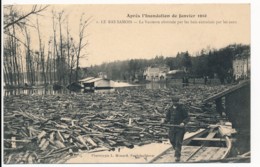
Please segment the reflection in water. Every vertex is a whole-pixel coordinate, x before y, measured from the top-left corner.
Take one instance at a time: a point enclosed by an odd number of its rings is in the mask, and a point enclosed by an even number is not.
[[[147,84],[146,85],[146,89],[163,89],[167,88],[167,84],[165,82],[161,83],[163,82],[152,82]]]
[[[23,88],[15,89],[3,89],[4,91],[4,96],[15,95],[23,94],[28,95],[36,94],[40,95],[44,95],[49,94],[49,95],[60,94],[66,94],[70,92],[68,89],[53,90],[52,86],[51,88],[46,88],[30,89],[21,89]]]
[[[110,93],[115,91],[116,90],[127,90],[136,89],[136,86],[129,86],[131,87],[125,86],[127,87],[118,87],[111,89],[107,89],[89,90],[79,89],[76,91],[71,91],[65,88],[58,90],[53,90],[53,88],[51,87],[46,88],[28,89],[21,89],[23,88],[16,89],[2,89],[4,90],[3,94],[4,96],[15,95],[23,94],[28,95],[38,94],[39,95],[50,95],[61,94],[80,93]],[[150,83],[137,86],[142,89],[164,89],[170,86],[164,82],[152,82]]]
[[[103,89],[93,90],[95,89],[87,90],[81,89],[81,92],[88,93],[110,93],[115,91],[115,89]]]

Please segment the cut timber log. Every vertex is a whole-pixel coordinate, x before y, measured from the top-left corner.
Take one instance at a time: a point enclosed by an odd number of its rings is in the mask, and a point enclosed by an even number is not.
[[[97,147],[97,144],[89,137],[85,137],[86,142],[92,146],[95,147]]]
[[[11,137],[12,142],[11,143],[11,148],[16,148],[16,140],[15,142],[16,138],[17,137]]]
[[[165,106],[170,103],[171,96],[182,95],[185,105],[191,116],[194,128],[193,129],[201,128],[201,124],[215,124],[219,119],[213,111],[214,106],[202,106],[201,101],[215,93],[221,91],[220,88],[210,88],[203,86],[196,85],[196,88],[188,87],[184,91],[191,94],[183,93],[184,89],[176,89],[176,91],[168,90],[163,91],[159,90],[146,90],[141,89],[125,90],[118,90],[110,94],[80,94],[39,95],[36,93],[32,96],[24,95],[6,96],[4,99],[4,129],[5,143],[4,154],[6,155],[5,162],[7,161],[9,155],[15,155],[9,162],[14,164],[19,153],[23,156],[26,151],[32,152],[33,151],[42,156],[49,156],[49,158],[41,159],[40,163],[58,162],[55,160],[63,158],[62,156],[67,154],[69,149],[59,154],[50,153],[50,150],[54,150],[67,149],[67,146],[76,145],[73,154],[80,149],[86,149],[86,146],[76,137],[80,135],[83,137],[85,143],[90,149],[105,146],[111,150],[118,146],[124,146],[131,147],[131,144],[141,145],[147,143],[153,143],[157,141],[164,141],[167,137],[168,126],[161,125],[163,117],[165,119]],[[37,163],[37,160],[31,156],[31,163]],[[16,148],[12,148],[11,142],[16,142]],[[44,147],[49,141],[49,143],[44,151]],[[16,140],[12,140],[11,137],[16,137]],[[70,108],[73,103],[73,110]],[[218,140],[214,138],[210,140]]]
[[[89,150],[89,148],[84,139],[81,135],[80,135],[75,138]]]
[[[103,142],[99,137],[94,137],[94,140],[100,144],[102,144],[100,145],[104,144],[104,140]]]
[[[26,152],[23,156],[21,160],[22,162],[27,163],[28,159],[29,153],[27,150]]]
[[[46,132],[45,131],[41,131],[41,133],[37,136],[39,140],[42,140],[40,139],[46,135]]]
[[[55,132],[51,132],[50,136],[49,137],[49,141],[52,143],[54,143],[54,138]]]
[[[41,148],[47,140],[44,138],[40,141],[39,147]]]
[[[61,133],[59,132],[61,131],[57,131],[56,134],[56,138],[62,142],[63,144],[65,141]]]
[[[117,143],[116,142],[109,139],[107,139],[108,144],[111,146],[115,146]]]
[[[6,160],[6,164],[9,164],[14,154],[10,154],[8,157],[7,162]]]
[[[66,147],[61,141],[57,140],[54,142],[56,147],[61,148],[65,148]]]
[[[134,148],[134,145],[130,143],[125,141],[124,143],[123,141],[123,145],[127,147],[128,148],[132,148],[130,149]]]
[[[71,149],[75,148],[77,146],[72,146],[68,147],[54,151],[50,154],[48,156],[40,157],[37,159],[42,159],[51,158],[55,156],[54,154],[57,154],[68,150]]]
[[[49,141],[46,141],[41,148],[42,151],[45,151],[49,144]]]
[[[28,162],[27,160],[28,164],[33,164],[35,160],[35,159],[31,153],[28,158]]]
[[[44,156],[48,156],[56,150],[53,149]]]

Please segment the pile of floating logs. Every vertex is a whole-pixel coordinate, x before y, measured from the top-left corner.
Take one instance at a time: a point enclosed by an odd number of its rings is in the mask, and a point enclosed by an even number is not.
[[[58,159],[63,158],[85,150],[91,151],[112,150],[119,146],[124,146],[132,149],[136,145],[142,145],[154,142],[161,142],[167,139],[167,133],[168,127],[161,124],[166,112],[165,110],[170,103],[172,96],[181,96],[186,108],[190,114],[190,123],[194,128],[188,130],[195,130],[205,124],[215,124],[218,120],[219,115],[215,112],[214,105],[202,106],[201,100],[227,88],[223,86],[207,87],[202,86],[190,87],[180,89],[174,88],[169,89],[151,90],[137,88],[129,90],[117,90],[114,92],[101,94],[97,93],[77,93],[53,95],[24,95],[8,96],[4,97],[4,163],[56,163]]]

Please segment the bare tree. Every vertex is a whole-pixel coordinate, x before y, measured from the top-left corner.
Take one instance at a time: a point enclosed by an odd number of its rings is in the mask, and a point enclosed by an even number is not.
[[[64,11],[60,11],[62,12],[58,13],[59,30],[60,40],[60,51],[59,62],[58,60],[59,64],[59,82],[60,84],[63,80],[63,84],[65,84],[64,79],[65,78],[64,73],[65,75],[64,69],[65,57],[63,53],[63,44],[62,29],[63,18]]]
[[[71,46],[72,50],[71,51],[71,56],[69,64],[70,62],[70,70],[69,81],[70,85],[72,83],[73,69],[75,66],[76,61],[75,60],[76,48],[72,38],[71,39]]]
[[[41,6],[34,5],[29,13],[23,14],[19,16],[14,20],[12,19],[8,19],[8,15],[5,15],[4,27],[5,31],[8,27],[15,25],[16,24],[20,25],[18,24],[20,23],[27,19],[29,16],[34,15],[38,15],[43,11],[46,9],[47,9],[48,5],[44,6],[39,5]],[[9,6],[5,6],[5,9],[14,7],[11,5]],[[12,9],[11,10],[12,12]]]
[[[4,64],[6,77],[8,85],[13,85],[13,75],[12,68],[11,64],[12,66],[11,55],[12,54],[11,51],[12,53],[11,49],[12,51],[11,44],[11,38],[9,37],[5,39],[7,40],[6,41],[4,47],[4,62],[5,62]]]
[[[27,48],[26,46],[26,65],[27,77],[27,81],[29,81],[31,85],[34,85],[35,81],[34,69],[32,57],[32,54],[30,46],[31,46],[31,38],[26,27],[25,28],[26,44]]]
[[[46,80],[45,67],[44,49],[44,48],[42,44],[42,40],[41,38],[39,25],[38,18],[37,19],[37,28],[39,43],[39,54],[41,65],[42,71],[42,75],[41,75],[44,81],[44,85],[46,85],[46,81],[47,82]]]
[[[52,63],[53,57],[52,59],[51,44],[51,38],[48,43],[48,51],[47,56],[46,75],[49,74],[49,77],[47,77],[50,84],[52,84],[52,71],[54,71],[52,68]]]
[[[90,18],[84,20],[84,14],[80,17],[79,32],[79,39],[74,41],[74,39],[70,34],[68,17],[64,17],[64,11],[58,12],[52,11],[52,22],[53,34],[48,44],[48,52],[46,56],[43,38],[40,28],[39,20],[37,16],[35,27],[33,21],[32,23],[28,18],[32,15],[40,16],[40,12],[44,11],[49,6],[40,6],[34,5],[30,12],[23,14],[15,9],[15,6],[9,5],[11,6],[5,6],[4,25],[5,42],[4,49],[4,77],[7,82],[12,85],[19,85],[22,83],[27,82],[33,85],[44,82],[45,85],[48,82],[57,82],[64,85],[79,79],[79,60],[86,54],[82,52],[88,44],[86,37],[86,29],[90,22]],[[36,30],[38,37],[38,49],[33,48],[31,33],[32,31],[29,26],[34,27]],[[66,29],[63,29],[64,23],[67,19]],[[24,67],[27,75],[23,75],[23,69]],[[76,68],[76,77],[72,76]],[[25,49],[25,51],[21,52],[21,48]],[[20,30],[21,34],[18,33]]]
[[[58,65],[57,66],[58,62],[58,58],[55,57],[59,57],[58,52],[57,42],[56,37],[56,25],[57,25],[55,21],[56,14],[54,10],[52,11],[53,17],[52,15],[53,23],[53,65],[54,75],[53,77],[55,82],[57,80],[58,76],[58,72],[57,68],[58,69],[57,67]]]
[[[34,84],[35,78],[33,75],[34,71],[33,66],[32,56],[30,46],[30,38],[28,32],[26,28],[29,24],[27,23],[28,21],[29,16],[34,15],[38,15],[48,7],[48,5],[44,6],[40,6],[34,5],[31,10],[31,11],[23,14],[21,11],[16,10],[14,6],[12,5],[5,5],[4,8],[4,29],[5,39],[8,44],[8,39],[10,39],[9,41],[9,45],[4,45],[9,47],[9,49],[5,47],[6,50],[7,56],[11,56],[9,58],[5,59],[4,63],[7,68],[5,70],[9,76],[6,76],[6,80],[8,78],[11,84],[19,85],[24,82],[25,77],[23,77],[23,64],[20,46],[20,43],[24,45],[26,49],[26,54],[25,59],[26,59],[27,79],[32,83],[30,84]],[[24,30],[25,31],[25,35],[26,41],[24,44],[23,40],[19,39],[20,36],[15,32],[19,30],[23,33]]]
[[[70,50],[71,48],[70,44],[71,46],[70,39],[72,39],[70,36],[69,30],[68,19],[67,20],[67,69],[70,69],[71,63],[70,65],[70,61],[71,57],[70,59],[71,54]],[[70,80],[69,78],[69,84],[71,84],[71,76],[69,76]],[[68,76],[67,74],[66,76]]]
[[[90,23],[90,18],[91,20],[90,16],[88,19],[84,20],[84,12],[81,16],[80,20],[79,31],[79,41],[77,53],[76,60],[76,80],[78,80],[78,76],[79,64],[79,60],[81,56],[85,56],[83,55],[81,55],[81,51],[88,45],[88,42],[83,43],[85,42],[82,40],[84,40],[86,36],[85,35],[85,31],[87,27]]]
[[[18,50],[19,45],[18,44],[16,37],[15,39],[16,34],[16,30],[15,30],[14,26],[6,31],[8,31],[7,35],[8,34],[12,34],[12,36],[5,36],[5,41],[4,50],[5,50],[4,54],[5,60],[6,60],[4,66],[5,64],[7,68],[6,75],[10,75],[8,76],[9,80],[9,83],[12,85],[20,85],[20,78],[21,76],[20,71],[20,67],[19,63],[20,63],[18,56],[19,55]]]

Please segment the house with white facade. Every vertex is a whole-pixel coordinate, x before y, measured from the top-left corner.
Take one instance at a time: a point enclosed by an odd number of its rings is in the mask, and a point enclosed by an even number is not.
[[[248,50],[242,53],[235,56],[233,60],[233,73],[234,77],[236,80],[239,79],[244,79],[250,77],[250,51]]]
[[[170,70],[170,68],[166,66],[159,66],[157,67],[147,67],[143,74],[146,80],[149,81],[161,81],[166,80],[166,75]]]

